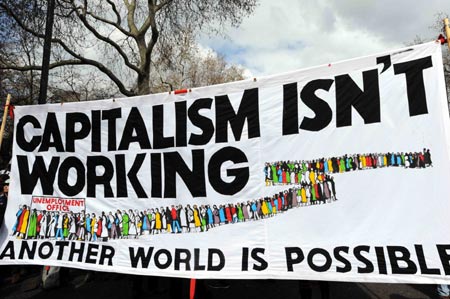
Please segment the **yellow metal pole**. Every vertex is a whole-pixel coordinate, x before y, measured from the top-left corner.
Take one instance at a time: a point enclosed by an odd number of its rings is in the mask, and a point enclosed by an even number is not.
[[[7,96],[6,103],[4,108],[4,112],[2,121],[0,131],[0,150],[2,144],[3,138],[8,112],[10,101],[11,96],[9,93]]]
[[[449,19],[447,18],[445,18],[444,21],[446,36],[447,38],[447,42],[449,50],[450,50],[450,34]]]

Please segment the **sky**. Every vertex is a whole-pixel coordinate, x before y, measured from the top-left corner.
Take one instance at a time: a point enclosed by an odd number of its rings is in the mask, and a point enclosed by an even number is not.
[[[244,20],[239,28],[228,27],[226,31],[227,38],[202,36],[198,42],[202,45],[224,55],[227,61],[245,67],[247,76],[265,76],[313,66],[331,63],[403,47],[408,44],[412,44],[417,36],[426,42],[437,38],[438,32],[430,27],[438,20],[437,13],[442,12],[450,16],[450,0],[278,0],[260,0],[255,12]]]

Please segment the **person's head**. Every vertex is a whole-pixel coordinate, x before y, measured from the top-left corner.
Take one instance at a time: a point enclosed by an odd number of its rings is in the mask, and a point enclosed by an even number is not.
[[[8,194],[9,190],[9,182],[10,180],[8,179],[4,182],[3,187],[3,193]]]

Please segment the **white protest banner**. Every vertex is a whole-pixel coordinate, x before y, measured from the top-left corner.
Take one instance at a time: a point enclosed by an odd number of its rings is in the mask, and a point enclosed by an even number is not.
[[[375,55],[273,76],[189,90],[184,94],[171,93],[88,102],[16,107],[16,115],[10,190],[5,220],[0,232],[0,264],[41,264],[137,274],[197,278],[259,278],[424,283],[448,283],[450,279],[450,162],[449,121],[440,44],[430,43]]]

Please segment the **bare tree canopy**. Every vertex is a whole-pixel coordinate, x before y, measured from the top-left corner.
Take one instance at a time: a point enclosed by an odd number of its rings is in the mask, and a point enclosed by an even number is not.
[[[450,51],[447,46],[448,45],[444,45],[445,49],[443,49],[443,54],[444,74],[446,83],[447,93],[447,98],[449,102],[449,112],[450,110]],[[433,29],[436,31],[436,37],[441,33],[444,35],[446,35],[444,24],[443,20],[449,17],[448,13],[440,12],[436,14],[436,15],[434,24],[429,27]]]
[[[126,96],[149,94],[153,85],[151,75],[152,62],[162,57],[166,47],[175,45],[186,36],[186,32],[195,37],[199,32],[222,33],[225,24],[239,25],[243,18],[251,14],[257,5],[256,0],[213,0],[209,1],[199,0],[108,0],[104,1],[94,0],[57,0],[56,5],[52,44],[52,54],[50,70],[68,66],[76,67],[82,65],[86,69],[95,69],[112,81],[120,93]],[[0,20],[9,33],[0,35],[0,40],[4,45],[0,61],[0,70],[14,70],[24,72],[41,71],[40,58],[40,46],[44,37],[46,1],[12,0],[0,0]],[[30,57],[26,58],[24,46],[33,47],[29,49]],[[154,57],[155,49],[158,44],[158,58]],[[29,41],[24,45],[25,36]],[[80,75],[86,75],[81,70]]]
[[[434,22],[428,27],[435,32],[435,36],[428,37],[416,36],[413,41],[405,43],[408,45],[418,44],[430,41],[437,38],[441,34],[446,35],[444,24],[444,19],[449,17],[448,13],[443,12],[439,12],[435,14]],[[450,51],[445,43],[442,48],[443,59],[445,82],[446,80],[447,97],[449,104],[449,113],[450,111]]]
[[[169,44],[162,43],[157,45],[152,62],[151,83],[151,93],[169,91],[183,88],[204,86],[223,83],[240,80],[244,79],[244,69],[236,65],[231,65],[226,62],[225,57],[210,50],[201,48],[196,42],[194,37],[190,31],[186,31],[179,39],[177,43]]]

